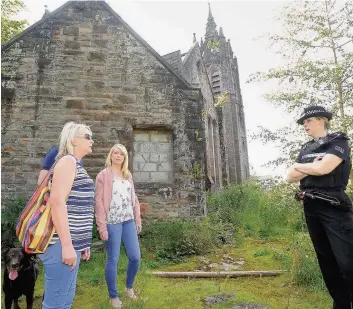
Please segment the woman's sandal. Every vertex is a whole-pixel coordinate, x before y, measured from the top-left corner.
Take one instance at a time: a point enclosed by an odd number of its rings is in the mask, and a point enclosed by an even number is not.
[[[137,296],[134,294],[134,290],[131,288],[132,289],[125,288],[125,291],[129,299],[133,300],[137,300]]]
[[[116,298],[111,298],[110,300],[110,304],[115,308],[122,308],[122,304],[123,305],[120,299],[118,297]]]

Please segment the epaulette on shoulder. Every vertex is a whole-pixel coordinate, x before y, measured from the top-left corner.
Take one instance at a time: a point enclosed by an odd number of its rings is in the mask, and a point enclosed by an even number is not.
[[[346,135],[345,133],[338,131],[339,132],[334,132],[327,135],[329,137],[332,139],[345,140],[349,140],[349,139]]]

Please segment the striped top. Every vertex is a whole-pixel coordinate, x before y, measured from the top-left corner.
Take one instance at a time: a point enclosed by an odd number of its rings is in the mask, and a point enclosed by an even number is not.
[[[66,203],[67,207],[69,226],[73,246],[76,251],[81,251],[91,247],[92,239],[92,233],[94,213],[94,183],[93,181],[82,166],[78,160],[76,164],[77,170],[75,178],[73,182],[72,188]],[[57,233],[55,233],[50,244],[54,244],[59,238]]]

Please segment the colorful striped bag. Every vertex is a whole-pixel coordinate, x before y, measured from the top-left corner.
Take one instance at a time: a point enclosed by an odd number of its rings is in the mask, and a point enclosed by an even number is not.
[[[51,208],[48,202],[50,192],[52,175],[55,163],[48,172],[41,184],[38,187],[26,205],[25,208],[19,217],[16,228],[16,234],[25,252],[30,254],[43,253],[45,252],[54,234],[55,230],[51,216]]]

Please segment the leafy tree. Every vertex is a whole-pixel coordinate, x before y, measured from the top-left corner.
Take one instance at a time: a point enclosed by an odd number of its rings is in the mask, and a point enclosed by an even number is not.
[[[283,58],[285,64],[281,67],[273,68],[266,72],[258,72],[250,76],[248,82],[274,82],[275,88],[273,92],[265,95],[266,100],[284,109],[293,116],[296,120],[305,106],[316,104],[325,106],[334,113],[335,117],[332,122],[332,129],[342,131],[352,138],[353,134],[353,1],[345,1],[325,0],[323,1],[293,1],[286,5],[278,19],[282,26],[277,34],[271,34],[267,37],[271,43],[271,48]],[[273,141],[283,149],[282,156],[269,164],[279,165],[293,158],[304,138],[304,134],[301,135],[294,121],[286,127],[274,132],[263,128],[261,132],[255,136],[265,142]]]
[[[24,29],[27,24],[27,20],[13,20],[12,18],[23,9],[26,8],[22,0],[2,0],[1,5],[1,40],[2,44],[6,43],[9,40],[14,36],[24,30]]]

